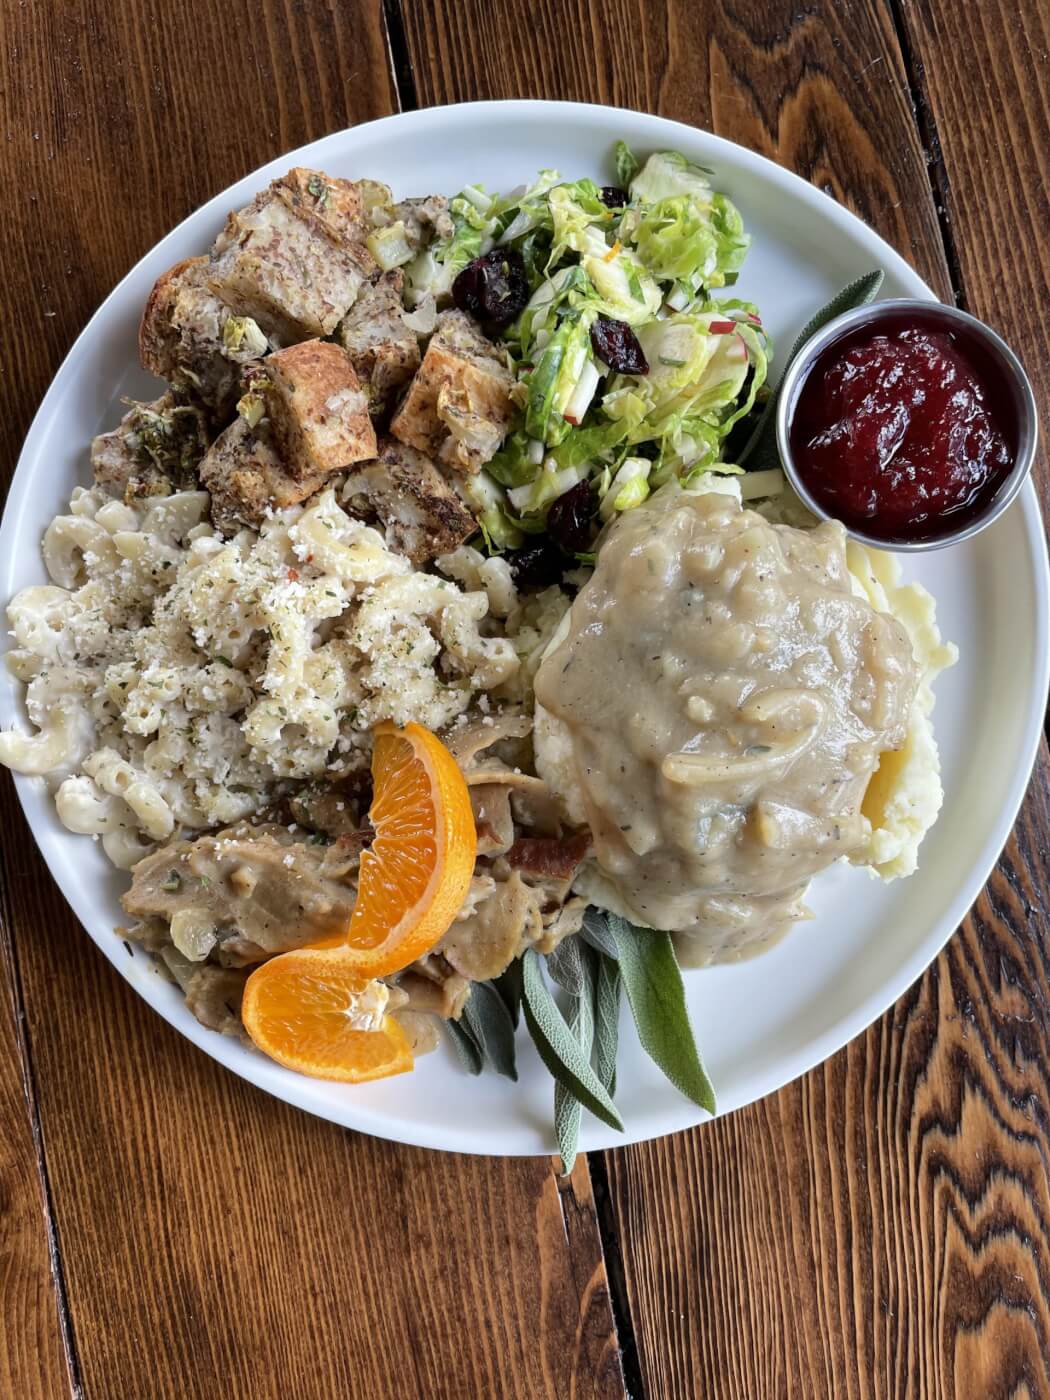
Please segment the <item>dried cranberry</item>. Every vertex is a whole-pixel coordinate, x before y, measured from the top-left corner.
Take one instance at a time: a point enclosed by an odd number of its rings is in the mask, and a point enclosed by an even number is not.
[[[452,285],[452,299],[459,309],[469,313],[493,329],[501,329],[510,324],[520,313],[529,299],[529,288],[522,256],[517,250],[496,248],[472,261],[455,278]]]
[[[568,555],[587,552],[591,543],[590,523],[598,511],[598,502],[588,481],[583,480],[557,499],[549,508],[546,521],[548,532]]]
[[[636,335],[628,324],[615,319],[599,316],[592,326],[590,334],[594,354],[616,372],[627,374],[643,375],[649,373],[649,365]]]
[[[560,581],[567,562],[562,552],[553,541],[546,539],[541,542],[523,547],[508,556],[515,580],[519,586],[540,588],[549,586]]]
[[[629,197],[627,191],[620,187],[614,186],[605,186],[600,189],[600,198],[603,204],[611,208],[620,208],[626,206],[629,201]]]

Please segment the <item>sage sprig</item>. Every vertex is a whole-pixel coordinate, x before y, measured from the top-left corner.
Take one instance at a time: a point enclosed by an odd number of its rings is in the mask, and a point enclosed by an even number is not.
[[[564,1085],[579,1102],[603,1122],[619,1131],[623,1131],[623,1122],[610,1097],[592,1068],[589,1057],[582,1053],[579,1042],[570,1030],[543,976],[540,956],[531,948],[523,954],[523,1008],[526,1024],[542,1060],[556,1081]]]
[[[780,381],[767,398],[753,430],[744,447],[735,457],[736,464],[755,470],[775,468],[781,466],[776,437],[776,411],[784,374],[807,342],[820,330],[832,320],[845,312],[870,303],[878,294],[884,279],[884,272],[879,268],[856,279],[843,288],[809,320],[795,341],[786,359]]]
[[[448,1020],[444,1023],[462,1065],[471,1075],[478,1075],[487,1066],[513,1080],[517,1080],[515,1037],[517,1013],[511,1010],[509,998],[498,984],[502,978],[494,982],[481,981],[473,983],[459,1020]]]
[[[443,1023],[463,1068],[470,1074],[475,1076],[480,1074],[484,1065],[484,1059],[481,1049],[464,1025],[459,1021],[449,1019]]]
[[[517,1028],[520,1018],[520,1010],[522,995],[522,964],[520,959],[515,959],[498,978],[493,980],[492,985],[502,998],[510,1016],[513,1027]]]
[[[483,1063],[489,1064],[499,1073],[515,1081],[517,1077],[514,1036],[515,1026],[510,1012],[500,993],[491,982],[474,983],[464,1008],[462,1020],[481,1055]]]
[[[620,1005],[622,984],[618,965],[614,960],[600,953],[595,953],[599,965],[595,997],[595,1026],[594,1041],[596,1068],[599,1079],[611,1096],[615,1096],[616,1086],[616,1059],[618,1050]]]
[[[619,967],[642,1046],[674,1086],[689,1099],[712,1114],[716,1111],[715,1094],[699,1054],[686,1006],[684,987],[671,936],[664,932],[637,927],[617,915],[608,914],[607,925],[617,948]]]
[[[670,934],[643,928],[605,910],[587,909],[580,934],[563,940],[545,959],[531,947],[495,981],[475,984],[459,1021],[446,1024],[465,1068],[476,1075],[486,1064],[515,1080],[514,1031],[520,1009],[539,1056],[554,1080],[554,1127],[564,1172],[570,1172],[576,1158],[583,1108],[621,1132],[624,1124],[614,1104],[621,996],[626,991],[641,1045],[680,1093],[712,1114],[715,1110],[715,1096],[700,1055],[688,1015],[684,987]],[[547,980],[548,976],[568,1001],[564,1014]]]
[[[587,1063],[591,1061],[595,1029],[595,1000],[597,976],[596,961],[598,956],[587,944],[576,938],[567,938],[547,958],[547,968],[552,978],[568,993],[571,1000],[567,1023]],[[570,1174],[574,1166],[582,1117],[582,1104],[565,1082],[556,1078],[554,1092],[554,1128],[564,1175]]]

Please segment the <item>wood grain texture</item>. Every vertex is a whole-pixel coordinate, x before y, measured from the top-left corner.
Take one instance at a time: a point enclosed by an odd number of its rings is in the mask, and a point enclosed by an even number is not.
[[[0,993],[0,1297],[3,1301],[4,1324],[0,1329],[0,1395],[57,1397],[69,1393],[72,1379],[63,1346],[50,1253],[51,1222],[47,1210],[40,1167],[42,1155],[34,1135],[38,1121],[33,1087],[26,1076],[16,1019],[20,1012],[6,941],[0,942],[6,984]],[[0,910],[0,923],[7,923],[9,910]]]
[[[969,6],[903,0],[900,9],[906,40],[915,56],[914,73],[920,116],[929,127],[931,168],[960,282],[963,305],[1007,336],[1029,371],[1044,420],[1050,404],[1050,366],[1047,354],[1046,295],[1050,284],[1050,181],[1050,7],[1041,0],[988,0]],[[1050,502],[1050,473],[1036,474],[1045,510]]]
[[[606,1155],[616,1241],[646,1395],[720,1400],[829,1397],[997,1397],[1050,1395],[1050,1198],[1047,1186],[1050,1134],[1047,859],[1050,848],[1050,789],[1045,751],[1018,828],[976,909],[933,968],[890,1014],[827,1065],[765,1102],[694,1133]],[[1043,74],[1024,82],[1024,42],[1046,57],[1032,12],[993,24],[997,6],[953,7],[945,0],[904,12],[921,31],[919,57],[898,47],[896,14],[887,4],[731,5],[696,3],[529,5],[513,0],[500,6],[503,33],[531,37],[478,54],[472,39],[488,7],[462,0],[439,7],[408,4],[406,24],[419,100],[530,95],[622,102],[709,127],[792,167],[869,220],[946,298],[954,292],[934,196],[939,123],[949,188],[955,188],[951,152],[968,162],[966,194],[953,209],[963,296],[1023,348],[1035,336],[1035,360],[1045,360],[1043,243],[1045,178],[1015,195],[1033,144],[1045,159]],[[943,91],[934,121],[914,122],[907,74],[925,71],[932,95],[936,68]],[[991,145],[997,196],[978,186],[988,176],[978,152]],[[1025,112],[998,120],[1010,87]],[[973,31],[997,40],[973,52]],[[1006,261],[1008,292],[996,299]],[[1008,28],[1013,49],[997,58]]]
[[[565,1184],[545,1159],[504,1162],[433,1154],[385,1144],[309,1119],[235,1080],[164,1025],[106,964],[66,909],[32,845],[6,774],[0,778],[5,999],[24,994],[26,1063],[32,1077],[79,1376],[88,1400],[379,1397],[614,1397],[624,1390],[586,1161]],[[7,313],[0,325],[0,469],[9,478],[28,419],[76,332],[119,276],[170,227],[219,188],[292,146],[396,107],[379,0],[347,7],[330,0],[256,0],[255,4],[71,1],[7,7],[0,37],[0,176],[6,196],[0,243]],[[25,1400],[69,1394],[47,1268],[47,1240],[10,1016],[0,1021],[4,1326],[0,1350],[0,1395]]]

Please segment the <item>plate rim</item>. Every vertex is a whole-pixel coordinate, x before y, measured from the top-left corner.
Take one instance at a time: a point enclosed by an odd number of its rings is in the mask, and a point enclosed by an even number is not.
[[[397,113],[334,131],[275,157],[217,192],[155,242],[108,292],[68,348],[31,421],[12,476],[0,524],[0,558],[12,544],[29,497],[36,441],[46,433],[52,409],[75,369],[84,342],[90,341],[129,285],[149,277],[154,263],[163,271],[165,251],[188,225],[220,215],[291,165],[325,160],[325,151],[360,132],[395,128],[402,137],[443,118],[476,123],[488,112],[529,120],[541,117],[590,122],[613,140],[617,123],[638,133],[635,139],[664,145],[703,142],[708,159],[731,153],[733,162],[759,170],[771,184],[787,186],[793,198],[823,222],[876,240],[883,264],[924,296],[937,298],[904,257],[865,221],[799,175],[759,152],[705,129],[657,115],[602,104],[532,99],[511,99],[441,105]],[[1032,618],[1035,664],[1029,687],[1019,762],[1008,802],[990,826],[980,861],[972,869],[981,875],[971,894],[955,894],[928,936],[879,987],[783,1063],[760,1091],[729,1096],[719,1110],[719,1118],[782,1088],[820,1064],[872,1025],[931,965],[985,887],[1012,832],[1038,756],[1047,691],[1050,687],[1050,562],[1037,492],[1030,478],[1010,510],[1021,512],[1034,570],[1035,611]],[[114,934],[96,935],[83,907],[79,886],[65,887],[49,858],[47,832],[38,833],[32,809],[41,779],[11,774],[28,829],[60,893],[91,940],[134,991],[173,1028],[229,1072],[290,1105],[347,1128],[394,1141],[432,1149],[502,1157],[550,1155],[551,1145],[509,1150],[494,1147],[467,1121],[434,1131],[359,1103],[312,1102],[314,1083],[260,1060],[251,1073],[222,1053],[227,1039],[199,1024],[183,1007],[153,996],[118,953],[124,949]],[[617,1134],[597,1123],[585,1124],[581,1150],[597,1150],[650,1140],[708,1121],[709,1116],[697,1108],[695,1115],[661,1130]]]

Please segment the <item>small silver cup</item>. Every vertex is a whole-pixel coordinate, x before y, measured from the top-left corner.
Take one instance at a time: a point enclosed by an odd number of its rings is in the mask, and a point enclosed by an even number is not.
[[[818,358],[830,343],[865,325],[876,329],[883,320],[899,321],[902,313],[915,312],[924,320],[942,324],[945,331],[959,330],[967,340],[979,340],[991,360],[998,364],[1012,401],[1011,408],[1017,423],[1015,459],[1012,468],[978,516],[970,516],[959,528],[927,539],[906,539],[869,535],[849,524],[845,527],[854,538],[879,548],[915,552],[942,548],[974,536],[998,518],[1012,502],[1031,471],[1038,442],[1038,417],[1032,385],[1018,357],[997,333],[971,315],[951,306],[928,300],[892,299],[861,306],[834,319],[809,340],[784,375],[777,408],[776,427],[778,448],[785,472],[794,490],[813,514],[822,519],[836,518],[812,496],[796,467],[790,444],[790,427],[803,385]]]

